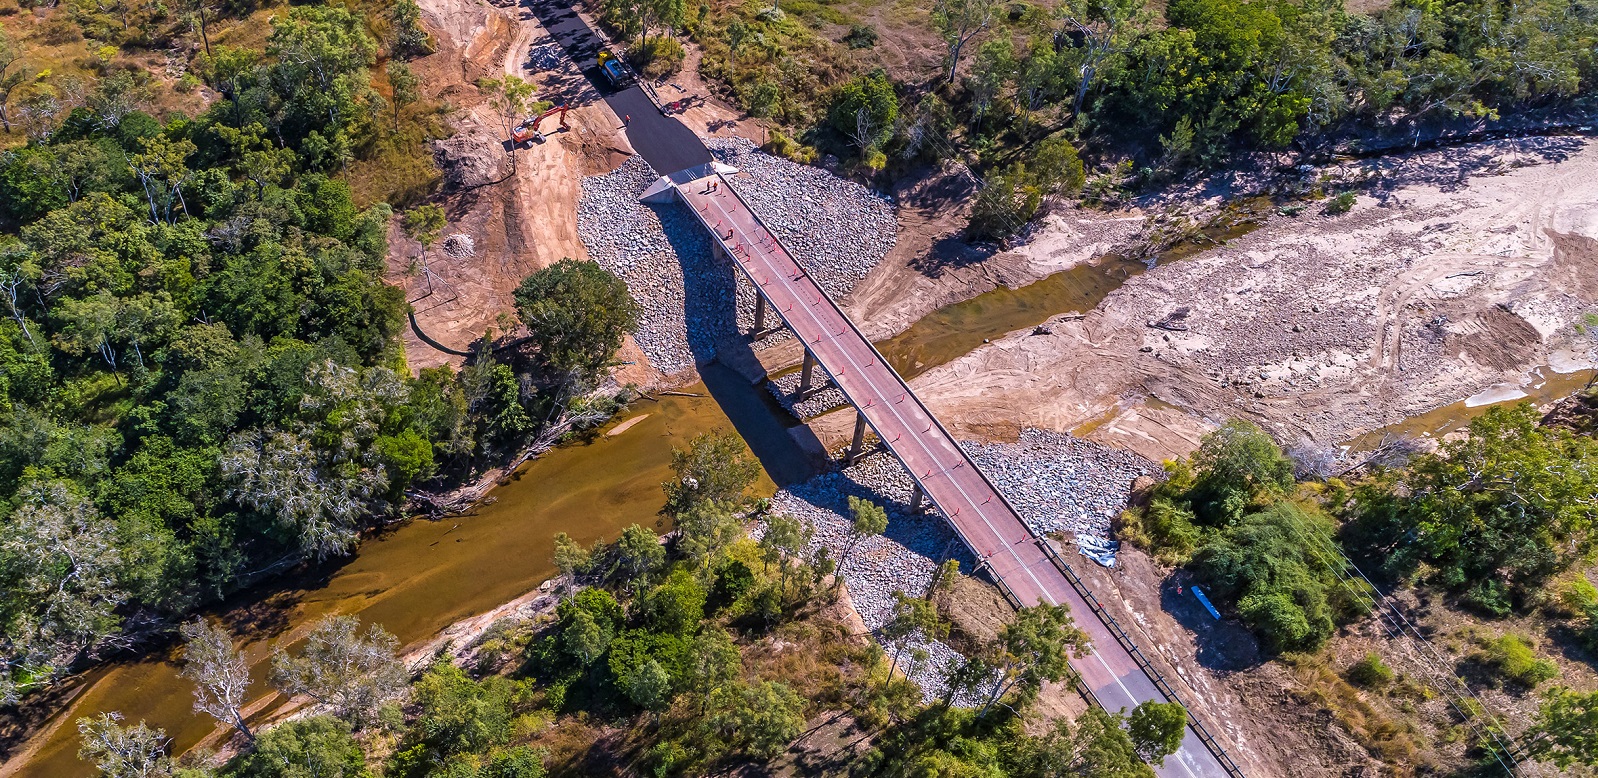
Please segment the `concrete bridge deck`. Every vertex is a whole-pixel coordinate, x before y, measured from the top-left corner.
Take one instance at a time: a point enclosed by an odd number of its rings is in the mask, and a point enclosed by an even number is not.
[[[1130,639],[1099,607],[1046,540],[1035,536],[1013,508],[874,347],[751,210],[729,182],[711,164],[665,178],[650,191],[662,196],[669,187],[688,205],[760,293],[859,412],[854,448],[858,449],[865,423],[900,461],[1017,606],[1043,603],[1068,605],[1078,626],[1091,638],[1091,651],[1071,662],[1089,693],[1109,711],[1128,710],[1144,701],[1168,701],[1155,676],[1150,675]],[[1190,725],[1180,750],[1155,771],[1161,776],[1217,778],[1242,775],[1215,743]]]

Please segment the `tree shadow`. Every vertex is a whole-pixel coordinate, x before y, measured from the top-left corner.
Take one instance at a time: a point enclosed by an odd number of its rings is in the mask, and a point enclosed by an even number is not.
[[[1251,669],[1264,663],[1267,658],[1254,635],[1242,624],[1229,619],[1215,620],[1191,592],[1192,576],[1185,571],[1177,570],[1160,583],[1160,607],[1193,635],[1196,648],[1195,658],[1198,663],[1208,669],[1219,672],[1231,672]]]
[[[949,234],[935,240],[929,248],[909,262],[910,267],[925,276],[932,278],[938,278],[951,271],[980,264],[998,253],[998,247],[990,245],[978,245],[967,242],[958,232]]]

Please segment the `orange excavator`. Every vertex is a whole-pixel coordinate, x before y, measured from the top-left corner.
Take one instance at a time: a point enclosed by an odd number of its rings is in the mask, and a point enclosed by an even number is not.
[[[515,128],[512,133],[512,140],[514,145],[518,146],[530,140],[541,144],[546,136],[537,129],[544,119],[556,114],[560,115],[559,131],[569,130],[567,115],[568,107],[565,103],[551,108],[535,117],[531,117]]]

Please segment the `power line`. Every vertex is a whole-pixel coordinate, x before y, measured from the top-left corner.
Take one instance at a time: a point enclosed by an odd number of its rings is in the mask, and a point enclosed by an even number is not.
[[[1435,665],[1425,656],[1419,655],[1415,657],[1428,674],[1445,678],[1446,682],[1438,683],[1434,677],[1434,685],[1449,696],[1449,704],[1462,719],[1494,742],[1487,749],[1508,775],[1514,776],[1520,764],[1514,755],[1518,749],[1497,717],[1492,714],[1486,703],[1447,669],[1447,661],[1425,637],[1370,580],[1356,564],[1329,539],[1316,535],[1298,522],[1299,529],[1311,540],[1305,547],[1323,564],[1327,566],[1359,604],[1376,614],[1380,625],[1390,638],[1396,640],[1401,636],[1413,647],[1425,649],[1441,666]],[[1368,589],[1361,588],[1344,570],[1328,562],[1321,550],[1328,551],[1356,573]],[[1488,721],[1484,726],[1468,712],[1469,705],[1464,705],[1466,696],[1470,698]],[[1381,595],[1380,602],[1368,593]],[[1513,765],[1504,763],[1505,756]],[[1317,543],[1322,544],[1322,549],[1315,548]]]

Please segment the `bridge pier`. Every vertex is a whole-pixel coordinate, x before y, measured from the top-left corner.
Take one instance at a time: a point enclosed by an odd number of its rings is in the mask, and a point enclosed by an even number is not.
[[[865,415],[857,411],[857,417],[853,433],[851,444],[845,459],[846,465],[853,465],[858,461],[863,452],[864,436],[868,426]]]
[[[754,322],[751,336],[758,339],[766,330],[765,323],[767,307],[767,302],[765,297],[756,285],[755,292],[756,303],[755,301]]]
[[[799,396],[802,398],[808,395],[813,389],[813,372],[816,362],[812,352],[807,348],[805,348],[801,371],[801,377],[799,389]]]
[[[921,486],[918,483],[913,485],[913,490],[911,498],[910,507],[912,513],[921,513],[927,496]]]

